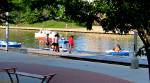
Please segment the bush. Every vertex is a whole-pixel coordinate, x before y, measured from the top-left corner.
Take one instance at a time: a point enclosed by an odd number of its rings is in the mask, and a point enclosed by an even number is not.
[[[32,24],[40,21],[41,15],[39,11],[38,13],[35,9],[34,11],[29,11],[24,14],[23,13],[22,20],[20,21],[30,24]]]

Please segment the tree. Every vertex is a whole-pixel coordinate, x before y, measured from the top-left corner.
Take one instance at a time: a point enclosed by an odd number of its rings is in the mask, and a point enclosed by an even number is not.
[[[22,23],[28,23],[30,24],[43,21],[49,20],[50,18],[54,18],[54,19],[58,17],[62,17],[63,13],[63,6],[60,6],[60,2],[62,1],[54,0],[12,0],[12,3],[16,5],[14,6],[16,6],[19,8],[11,12],[11,15],[16,24],[19,23],[17,24]]]
[[[8,12],[12,11],[15,7],[16,8],[11,2],[10,0],[0,0],[0,24],[1,24],[5,21],[7,20],[6,17],[5,13]]]
[[[129,31],[134,29],[137,30],[139,36],[142,41],[143,42],[147,57],[148,62],[149,74],[150,76],[150,15],[149,17],[150,13],[150,8],[149,6],[150,4],[148,0],[108,0],[108,3],[111,3],[110,8],[111,6],[114,8],[110,9],[109,9],[103,12],[107,13],[106,14],[107,18],[103,20],[102,21],[102,26],[103,28],[107,28],[107,30],[117,30],[121,33],[127,33]]]
[[[69,1],[71,0],[66,0],[64,1],[65,11],[65,15],[69,17],[69,19],[70,19],[76,22],[81,24],[81,23],[86,25],[87,26],[87,30],[92,30],[92,23],[94,22],[95,16],[95,8],[93,4],[94,3],[89,3],[88,1],[80,0],[75,0]]]

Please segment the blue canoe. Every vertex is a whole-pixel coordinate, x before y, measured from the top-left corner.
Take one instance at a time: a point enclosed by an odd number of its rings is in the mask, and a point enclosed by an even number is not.
[[[8,47],[20,48],[22,44],[20,43],[9,41],[8,43]],[[6,47],[6,41],[0,40],[0,47]]]
[[[106,51],[107,54],[115,56],[129,56],[129,51],[123,50],[119,52],[114,52],[113,50],[110,50]]]

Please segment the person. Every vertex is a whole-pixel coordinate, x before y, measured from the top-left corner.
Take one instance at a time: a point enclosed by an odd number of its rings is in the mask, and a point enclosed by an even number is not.
[[[71,35],[68,40],[69,48],[69,53],[71,53],[73,48],[74,48],[74,36]]]
[[[65,44],[64,41],[65,43],[65,38],[63,37],[60,38],[59,47],[63,49]]]
[[[45,37],[46,41],[46,45],[48,49],[49,48],[51,44],[51,42],[49,38],[49,34],[46,34],[46,39]]]
[[[54,36],[52,46],[53,44],[53,51],[58,52],[59,52],[59,37],[60,37],[58,33]]]
[[[121,48],[119,44],[118,43],[114,49],[113,47],[113,51],[116,52],[120,52],[121,50]]]

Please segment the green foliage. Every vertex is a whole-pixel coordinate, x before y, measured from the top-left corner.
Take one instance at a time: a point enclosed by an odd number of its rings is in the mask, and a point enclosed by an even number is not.
[[[80,25],[76,23],[72,22],[56,21],[57,20],[47,20],[49,21],[45,21],[32,24],[26,24],[22,23],[17,26],[26,27],[30,27],[43,28],[66,28],[66,23],[67,25],[68,30],[70,28],[85,28]],[[12,24],[12,26],[13,26],[13,25]]]
[[[92,11],[92,5],[87,2],[85,2],[81,0],[72,0],[74,1],[66,0],[11,0],[11,3],[15,5],[17,8],[15,10],[11,11],[11,15],[14,22],[17,23],[28,23],[30,24],[47,20],[52,19],[58,20],[71,21],[75,21],[81,23],[79,22],[83,23],[86,22],[87,18],[87,14]],[[7,4],[6,1],[5,3]],[[0,9],[2,9],[1,7]]]
[[[110,1],[111,2],[103,0],[102,1],[96,2],[94,3],[96,8],[95,7],[96,11],[96,12],[107,13],[114,11],[115,11],[115,7],[114,7],[112,2]]]
[[[4,13],[9,12],[16,8],[16,6],[10,1],[12,0],[0,0],[0,24],[4,23],[7,19],[8,21],[6,14]]]
[[[55,19],[59,19],[63,17],[64,15],[64,11],[65,9],[63,5],[59,5],[59,3],[56,7],[54,6],[50,6],[49,10],[50,9],[51,10],[50,13],[51,17]]]
[[[144,26],[148,25],[148,23],[150,16],[149,17],[150,11],[149,13],[150,8],[148,8],[148,5],[150,5],[146,0],[131,0],[133,1],[125,0],[114,0],[107,2],[107,6],[103,6],[99,6],[99,9],[105,10],[102,12],[105,12],[107,16],[107,26],[104,26],[111,30],[117,30],[121,33],[123,32],[127,32],[131,29],[135,29],[136,27],[136,29],[141,28],[141,27],[146,28],[142,26]],[[99,4],[101,5],[103,3]]]
[[[21,16],[21,22],[25,22],[31,24],[36,23],[34,22],[39,22],[40,21],[39,17],[40,19],[41,14],[36,10],[32,11],[25,12],[25,14],[23,14],[22,18]]]

